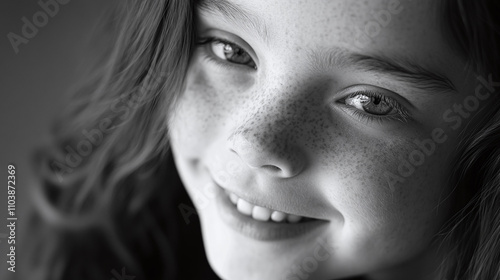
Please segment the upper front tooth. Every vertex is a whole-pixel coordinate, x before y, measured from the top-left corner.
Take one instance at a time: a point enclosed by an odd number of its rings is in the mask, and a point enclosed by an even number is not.
[[[239,198],[238,197],[238,196],[233,193],[230,193],[229,195],[230,199],[233,204],[237,204]]]
[[[273,211],[271,217],[272,220],[276,222],[281,222],[286,219],[287,214],[284,213],[279,211]]]
[[[237,209],[242,213],[249,216],[252,215],[252,210],[254,207],[255,206],[246,201],[240,198],[237,202]]]
[[[255,206],[253,209],[252,213],[252,217],[257,220],[266,221],[268,221],[271,215],[271,210],[259,206]]]
[[[282,222],[286,220],[290,223],[298,223],[303,217],[291,214],[287,214],[283,212],[270,210],[270,209],[259,206],[254,205],[240,198],[236,195],[230,192],[230,200],[236,205],[239,212],[243,214],[248,216],[252,216],[253,219],[263,221],[267,221],[271,219],[276,222]]]

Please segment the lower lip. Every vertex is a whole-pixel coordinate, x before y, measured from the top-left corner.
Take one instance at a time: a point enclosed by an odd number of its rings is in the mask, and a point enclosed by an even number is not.
[[[221,187],[217,186],[217,195],[216,197],[218,209],[221,216],[225,223],[238,232],[253,239],[265,241],[275,241],[296,238],[307,235],[328,224],[328,222],[323,220],[313,220],[301,223],[281,223],[258,221],[239,212],[234,204],[230,201],[228,196]]]

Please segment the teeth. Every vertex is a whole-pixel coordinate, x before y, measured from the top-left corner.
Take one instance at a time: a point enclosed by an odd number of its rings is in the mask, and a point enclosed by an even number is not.
[[[252,215],[252,211],[254,207],[253,205],[246,201],[242,199],[239,199],[237,203],[237,208],[241,213],[249,216]]]
[[[289,216],[288,214],[287,220],[288,222],[293,223],[298,223],[302,218],[302,217],[290,214]]]
[[[275,211],[259,206],[254,205],[240,198],[236,194],[225,191],[229,196],[230,200],[236,207],[239,212],[243,214],[251,217],[256,220],[263,221],[267,221],[271,220],[278,223],[287,221],[290,223],[298,223],[303,217],[291,214],[287,214],[279,211]]]
[[[235,194],[231,193],[230,192],[229,196],[232,203],[236,205],[238,200],[238,198]]]
[[[272,211],[266,208],[261,207],[259,206],[255,206],[253,209],[252,213],[252,217],[257,220],[264,221],[268,221],[271,216],[271,213]]]
[[[281,222],[285,220],[287,215],[287,214],[284,213],[279,211],[274,211],[271,216],[271,219],[276,222]]]

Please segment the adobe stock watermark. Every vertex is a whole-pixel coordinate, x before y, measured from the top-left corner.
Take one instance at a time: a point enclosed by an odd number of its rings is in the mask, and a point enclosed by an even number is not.
[[[372,39],[379,35],[383,28],[387,27],[390,23],[395,15],[400,14],[404,9],[399,0],[388,0],[387,8],[380,10],[371,12],[373,19],[368,21],[364,24],[363,28],[356,29],[356,45],[361,48],[363,45],[372,41]]]
[[[300,263],[295,263],[291,268],[289,273],[287,273],[283,280],[294,280],[309,279],[314,272],[316,272],[321,262],[324,262],[331,258],[335,251],[335,247],[328,243],[328,240],[322,238],[318,238],[314,249],[313,254],[304,258]]]
[[[211,165],[212,166],[220,166],[221,168],[215,171],[213,175],[217,182],[226,186],[231,182],[232,178],[242,170],[241,164],[236,160],[232,160],[225,162],[219,157],[216,157]],[[213,183],[215,182],[208,182],[199,188],[194,188],[190,194],[190,198],[197,207],[198,211],[205,209],[216,197],[216,188],[219,187]],[[178,208],[186,224],[190,224],[190,217],[193,215],[197,215],[197,210],[189,205],[183,203],[179,203]]]
[[[137,277],[132,275],[127,275],[125,267],[122,267],[121,272],[121,274],[116,271],[115,269],[111,270],[112,275],[113,273],[114,278],[109,279],[112,280],[133,280]]]
[[[226,161],[219,157],[215,157],[213,162],[209,165],[213,167],[216,166],[220,167],[219,169],[214,171],[212,175],[218,184],[222,184],[223,186],[227,186],[231,184],[233,178],[243,170],[243,166],[238,160],[234,159]],[[197,207],[199,212],[200,211],[207,208],[211,201],[213,201],[217,195],[215,189],[219,187],[212,182],[207,182],[200,188],[195,188],[190,194],[190,198]],[[184,203],[180,203],[178,206],[179,212],[180,212],[185,223],[189,225],[191,223],[190,218],[193,215],[197,215],[198,213],[196,209]],[[243,140],[238,148],[239,155],[244,155],[248,153],[253,149],[249,141]]]
[[[145,78],[146,83],[130,94],[122,93],[119,98],[112,101],[109,109],[110,115],[101,119],[91,130],[83,129],[81,133],[83,137],[73,146],[67,145],[65,148],[64,162],[60,162],[55,160],[50,163],[50,167],[61,183],[64,175],[72,172],[82,163],[84,159],[90,156],[94,150],[104,142],[105,137],[111,133],[112,131],[128,122],[133,114],[132,110],[140,107],[147,103],[152,97],[151,91],[163,80],[167,73],[161,71],[157,76],[153,71],[149,71]]]
[[[38,4],[42,9],[38,11],[32,15],[31,20],[26,17],[22,17],[21,20],[23,22],[23,26],[21,28],[21,33],[17,34],[13,32],[8,32],[7,37],[15,53],[18,54],[19,52],[19,46],[22,44],[26,44],[38,34],[40,28],[44,27],[49,23],[49,18],[53,18],[59,13],[60,9],[60,5],[64,5],[68,4],[71,0],[39,0]]]
[[[415,172],[417,168],[423,165],[428,157],[432,156],[437,150],[439,145],[445,143],[449,138],[445,128],[437,127],[431,131],[430,137],[422,140],[416,139],[412,142],[418,147],[408,154],[406,158],[400,156],[400,160],[396,174],[385,170],[384,175],[391,191],[395,191],[396,184],[404,183],[406,178],[410,177]],[[455,103],[452,107],[443,112],[442,117],[446,124],[450,124],[448,129],[457,130],[462,126],[464,120],[470,118],[480,107],[480,103],[486,101],[495,91],[495,87],[500,87],[500,82],[496,82],[492,80],[492,75],[490,74],[487,81],[482,75],[477,77],[478,82],[473,95],[469,95],[459,104]]]
[[[211,200],[215,199],[216,195],[213,184],[209,182],[203,185],[200,190],[194,189],[192,194],[190,194],[190,198],[197,207],[199,211],[207,208]],[[179,203],[178,208],[186,224],[189,225],[191,221],[191,215],[197,215],[198,213],[196,209],[184,203]]]

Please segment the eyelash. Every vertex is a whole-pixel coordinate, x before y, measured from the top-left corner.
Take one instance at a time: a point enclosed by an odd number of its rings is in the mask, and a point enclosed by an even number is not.
[[[392,98],[373,91],[357,91],[350,94],[346,97],[340,100],[351,113],[362,121],[369,123],[373,122],[377,122],[380,124],[386,121],[399,121],[405,123],[409,121],[410,115],[407,109],[402,106],[399,102]],[[379,98],[381,102],[385,102],[391,107],[396,110],[396,114],[390,115],[376,115],[364,112],[358,109],[351,106],[346,105],[345,102],[346,99],[351,98],[358,95],[364,95],[371,98]]]
[[[225,69],[231,70],[235,67],[245,68],[249,68],[253,70],[257,70],[257,67],[251,68],[242,64],[233,63],[224,61],[216,57],[211,51],[207,50],[207,45],[213,43],[218,43],[231,45],[236,46],[241,49],[248,53],[244,48],[233,42],[223,39],[216,37],[205,37],[198,40],[197,45],[202,48],[203,52],[202,53],[204,59],[211,62],[216,64],[216,65]]]

